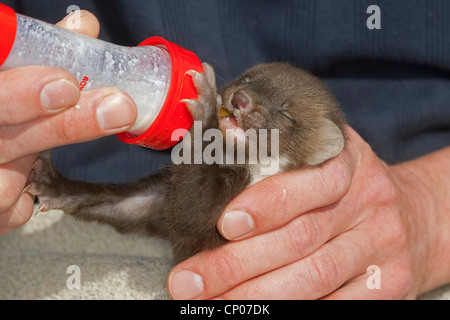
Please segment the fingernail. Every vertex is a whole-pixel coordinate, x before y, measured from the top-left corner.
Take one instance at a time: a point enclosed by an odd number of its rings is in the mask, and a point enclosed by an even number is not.
[[[42,90],[40,96],[41,105],[46,108],[53,111],[64,109],[68,107],[76,104],[79,98],[79,88],[69,81],[64,79],[60,79],[49,83]]]
[[[203,278],[199,275],[189,270],[183,270],[178,272],[171,275],[169,279],[169,288],[171,296],[175,299],[179,299],[183,300],[197,298],[203,291]]]
[[[250,215],[242,211],[228,211],[223,218],[221,232],[224,237],[230,240],[235,239],[246,234],[252,230],[254,226],[254,222]]]
[[[122,128],[132,125],[135,120],[136,116],[135,108],[131,101],[126,97],[120,94],[114,94],[116,95],[109,96],[103,99],[100,103],[97,109],[97,120],[100,127],[105,130],[110,130]]]

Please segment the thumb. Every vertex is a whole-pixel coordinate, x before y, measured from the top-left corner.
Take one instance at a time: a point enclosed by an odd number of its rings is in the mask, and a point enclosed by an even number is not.
[[[76,10],[69,14],[62,20],[56,24],[56,25],[69,30],[92,37],[97,38],[100,30],[99,22],[95,16],[95,15],[88,11],[84,10]]]

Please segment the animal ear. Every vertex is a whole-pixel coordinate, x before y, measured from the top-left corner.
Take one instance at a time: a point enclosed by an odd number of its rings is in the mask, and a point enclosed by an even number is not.
[[[345,141],[343,134],[339,127],[332,121],[328,119],[324,118],[320,127],[318,135],[319,138],[316,145],[314,152],[310,156],[305,159],[308,165],[315,166],[320,164],[336,156],[341,152],[344,147]]]

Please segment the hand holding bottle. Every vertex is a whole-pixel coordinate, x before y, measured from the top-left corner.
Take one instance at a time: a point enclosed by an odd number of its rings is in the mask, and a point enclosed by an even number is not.
[[[128,130],[134,124],[136,117],[136,105],[128,94],[116,88],[101,88],[80,92],[78,82],[74,75],[61,69],[41,66],[27,66],[0,72],[0,182],[0,235],[23,224],[31,217],[34,201],[33,196],[22,192],[31,171],[32,166],[39,152],[54,147],[87,141]],[[90,12],[82,11],[76,13],[80,19],[80,28],[73,31],[96,37],[99,31],[99,25],[97,20]],[[67,29],[75,24],[70,23],[71,14],[57,25]]]

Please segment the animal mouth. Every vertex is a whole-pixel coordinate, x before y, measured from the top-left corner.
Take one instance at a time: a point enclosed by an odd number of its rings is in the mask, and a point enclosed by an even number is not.
[[[221,107],[219,111],[219,117],[220,121],[224,121],[230,123],[233,127],[237,127],[236,128],[240,126],[236,118],[236,116],[227,109],[223,107]]]

